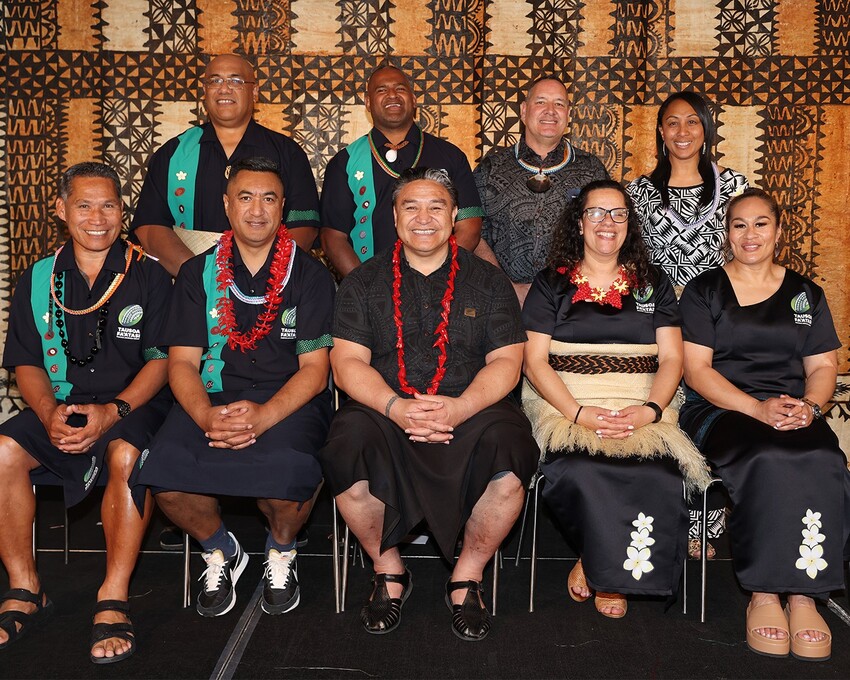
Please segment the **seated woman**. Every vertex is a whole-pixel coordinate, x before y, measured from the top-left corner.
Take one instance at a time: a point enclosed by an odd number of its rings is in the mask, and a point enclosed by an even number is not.
[[[781,234],[776,201],[762,190],[749,189],[729,203],[726,220],[731,260],[723,267],[702,274],[688,283],[681,300],[685,345],[685,377],[689,390],[681,422],[727,486],[734,507],[729,523],[733,560],[740,586],[753,593],[747,611],[747,644],[756,653],[824,661],[830,657],[832,635],[811,599],[843,588],[842,551],[850,524],[850,475],[836,437],[822,418],[821,407],[832,396],[836,381],[838,340],[822,289],[806,278],[773,262]],[[788,604],[783,613],[778,596],[788,592]]]
[[[630,199],[618,183],[608,180],[589,183],[572,203],[556,231],[550,266],[535,277],[522,312],[528,335],[524,356],[527,380],[522,399],[544,457],[544,497],[581,557],[568,579],[570,597],[583,602],[596,590],[596,609],[606,616],[618,619],[626,614],[626,594],[666,596],[676,593],[685,556],[688,520],[682,485],[683,476],[694,487],[704,486],[708,478],[703,458],[677,426],[677,409],[670,407],[682,374],[682,342],[676,297],[666,274],[650,265]]]

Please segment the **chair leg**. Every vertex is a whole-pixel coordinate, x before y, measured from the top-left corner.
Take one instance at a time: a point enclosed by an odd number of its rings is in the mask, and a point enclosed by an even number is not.
[[[519,566],[525,531],[530,499],[530,494],[527,492],[524,504],[521,523],[520,533],[518,539],[515,561],[515,567]]]
[[[348,526],[346,524],[344,531],[343,548],[342,571],[340,598],[340,611],[345,612],[345,604],[347,592],[347,588],[349,567],[348,557],[350,550],[350,531]]]
[[[69,523],[68,510],[66,506],[64,509],[64,564],[68,566],[69,560]]]
[[[538,478],[534,486],[533,514],[532,521],[532,540],[529,601],[529,613],[534,613],[534,597],[536,578],[537,543],[538,525],[539,503],[539,490],[541,479]]]
[[[685,616],[687,613],[687,578],[688,564],[687,545],[686,547],[686,551],[683,563],[682,588],[682,612]],[[683,499],[686,505],[688,500],[687,493],[687,486],[683,479]]]
[[[339,521],[335,499],[332,499],[333,525],[332,549],[335,611],[337,614],[341,613],[341,596],[340,573],[339,529],[338,525]]]
[[[702,506],[701,531],[701,583],[700,606],[700,622],[705,624],[706,596],[707,570],[707,510],[708,490],[714,482],[713,480],[703,491]]]
[[[497,599],[499,579],[499,572],[502,566],[502,557],[501,550],[497,549],[494,555],[493,562],[493,573],[492,596],[492,615],[496,617],[497,611]]]
[[[33,559],[35,563],[37,557],[36,542],[36,529],[37,507],[37,502],[36,505],[36,511],[33,516],[32,533],[32,545]],[[32,485],[33,493],[37,500],[36,486]]]
[[[184,570],[183,579],[183,591],[182,604],[183,608],[188,608],[191,603],[191,583],[190,560],[191,553],[190,548],[190,535],[184,531],[183,536],[183,566]]]

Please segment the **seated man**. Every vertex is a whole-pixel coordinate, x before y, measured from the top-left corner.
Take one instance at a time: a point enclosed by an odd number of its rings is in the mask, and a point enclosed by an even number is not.
[[[166,271],[136,247],[121,240],[122,206],[118,174],[100,163],[82,163],[69,168],[59,180],[56,215],[67,224],[71,239],[52,256],[41,260],[27,270],[18,283],[12,302],[3,366],[16,372],[18,386],[29,408],[0,426],[0,556],[9,576],[10,589],[0,605],[0,649],[7,647],[45,620],[54,609],[40,581],[33,558],[32,525],[36,505],[29,472],[45,469],[62,479],[66,506],[77,504],[90,492],[105,466],[110,474],[100,510],[107,551],[106,576],[97,594],[90,653],[91,661],[99,664],[120,661],[135,652],[136,643],[129,617],[128,594],[129,582],[152,507],[149,494],[142,498],[142,516],[134,510],[127,481],[141,450],[146,448],[167,414],[171,400],[164,388],[167,377],[166,356],[158,347],[172,282]]]
[[[465,524],[462,550],[446,588],[453,610],[453,632],[465,641],[485,638],[491,625],[481,596],[483,570],[517,519],[538,455],[528,421],[516,404],[505,398],[519,381],[524,338],[518,302],[508,279],[496,268],[458,247],[452,232],[457,207],[455,190],[445,171],[415,168],[402,174],[393,195],[393,210],[399,240],[395,247],[361,265],[345,278],[339,290],[334,321],[334,346],[331,359],[336,382],[352,399],[338,412],[319,459],[343,517],[375,564],[374,590],[360,617],[369,633],[387,633],[399,624],[402,605],[411,591],[411,576],[395,547],[422,519],[426,520],[443,555],[451,561],[458,536]]]
[[[134,494],[148,485],[168,518],[201,543],[207,568],[196,608],[202,616],[219,616],[233,609],[236,599],[234,587],[249,558],[221,521],[216,495],[254,497],[269,523],[263,609],[272,615],[287,612],[299,604],[299,589],[295,570],[296,534],[306,520],[322,478],[315,452],[325,441],[332,406],[328,389],[330,336],[334,286],[330,272],[294,244],[282,222],[284,191],[276,163],[264,157],[237,160],[230,175],[223,203],[233,231],[226,231],[217,247],[191,259],[179,270],[164,339],[170,349],[169,380],[177,402],[132,481]]]

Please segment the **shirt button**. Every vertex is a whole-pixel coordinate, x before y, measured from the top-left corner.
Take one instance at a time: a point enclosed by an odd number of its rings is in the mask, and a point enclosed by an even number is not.
[[[429,302],[428,304],[427,302],[423,304],[423,308],[427,310],[428,308],[429,310],[431,306]]]
[[[251,360],[251,364],[256,364],[256,359],[252,358]]]
[[[253,296],[255,294],[255,290],[256,289],[252,288],[251,287],[250,292]]]
[[[90,370],[90,373],[94,373],[95,372],[95,368],[91,367],[93,368],[88,369]]]
[[[91,400],[92,401],[94,402],[98,400],[97,396],[96,395],[92,395]]]
[[[256,389],[257,388],[257,384],[255,382],[253,385],[252,383],[252,388]]]

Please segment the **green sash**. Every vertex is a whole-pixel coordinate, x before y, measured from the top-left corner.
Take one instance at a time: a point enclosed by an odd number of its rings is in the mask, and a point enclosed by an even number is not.
[[[352,194],[355,205],[354,215],[355,223],[350,235],[354,251],[362,263],[374,256],[374,243],[372,221],[372,215],[376,204],[372,157],[368,134],[354,141],[347,148],[349,158],[346,168],[349,188]]]
[[[52,385],[54,394],[57,400],[65,402],[74,386],[67,380],[67,360],[54,327],[50,323],[50,281],[53,265],[53,257],[48,257],[39,261],[33,266],[31,286],[31,308],[36,328],[41,339],[44,366]]]
[[[218,289],[216,279],[217,273],[216,260],[217,248],[206,256],[203,274],[203,281],[208,309],[206,317],[208,336],[208,345],[202,358],[200,369],[201,378],[205,388],[208,393],[223,391],[221,374],[224,364],[221,355],[227,340],[221,335],[213,334],[212,329],[218,325],[218,318],[210,313],[215,309],[215,304],[222,294]],[[229,297],[229,290],[225,290],[224,295]]]
[[[195,195],[200,149],[200,139],[203,133],[203,128],[195,126],[185,131],[178,138],[178,145],[169,162],[167,196],[168,205],[175,225],[188,230],[194,230],[194,217]]]

